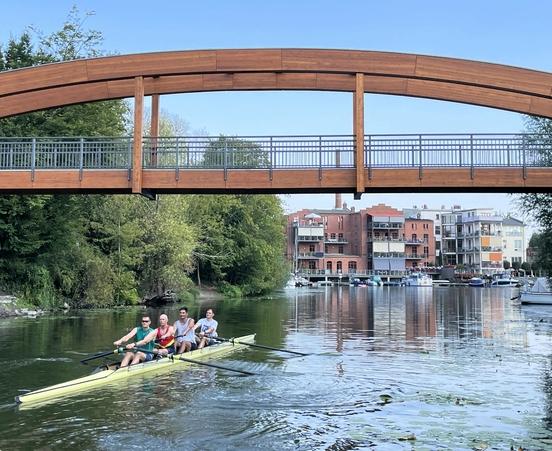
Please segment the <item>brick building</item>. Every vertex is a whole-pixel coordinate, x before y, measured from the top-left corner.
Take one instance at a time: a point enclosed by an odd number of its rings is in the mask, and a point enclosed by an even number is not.
[[[354,208],[349,209],[346,204],[341,205],[340,198],[336,197],[335,209],[304,209],[289,215],[287,225],[287,257],[293,272],[306,272],[320,274],[345,274],[364,273],[370,270],[381,272],[394,271],[403,271],[407,268],[427,266],[435,261],[435,249],[432,220],[405,219],[403,212],[382,203],[356,212]]]

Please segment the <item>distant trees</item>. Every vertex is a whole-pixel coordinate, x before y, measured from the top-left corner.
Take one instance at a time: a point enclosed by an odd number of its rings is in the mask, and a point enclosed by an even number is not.
[[[518,196],[518,202],[519,206],[525,213],[530,215],[538,222],[541,227],[541,233],[533,235],[529,243],[529,247],[538,249],[536,264],[548,277],[552,277],[552,194],[548,193],[526,193]],[[526,128],[528,132],[542,134],[538,139],[541,144],[543,144],[540,157],[541,161],[546,165],[552,165],[552,121],[546,118],[532,117],[528,117],[526,121]]]
[[[181,296],[191,294],[193,283],[189,274],[234,294],[252,295],[266,292],[281,285],[286,275],[284,260],[284,221],[280,200],[275,196],[161,196],[154,202],[139,196],[61,195],[26,196],[0,195],[0,289],[12,292],[29,302],[45,307],[53,307],[66,300],[81,307],[137,303],[141,297],[159,295],[169,289]],[[0,120],[0,136],[122,136],[128,132],[128,105],[122,101],[108,101],[51,109]],[[25,32],[18,38],[11,38],[0,50],[0,71],[45,63],[100,55],[101,32],[86,30],[77,10],[73,8],[61,30],[47,36]],[[203,165],[222,166],[222,159],[230,157],[233,167],[265,167],[268,159],[257,144],[221,136],[209,144],[203,155]],[[187,124],[170,115],[162,115],[160,136],[181,135],[187,132]],[[176,162],[174,154],[164,155],[167,165]],[[156,150],[152,142],[152,153]]]

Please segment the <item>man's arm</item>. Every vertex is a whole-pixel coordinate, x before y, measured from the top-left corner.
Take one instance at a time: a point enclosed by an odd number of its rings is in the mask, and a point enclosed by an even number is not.
[[[129,333],[118,340],[117,340],[112,343],[116,346],[120,346],[122,343],[126,342],[136,335],[137,331],[137,327],[134,327]]]

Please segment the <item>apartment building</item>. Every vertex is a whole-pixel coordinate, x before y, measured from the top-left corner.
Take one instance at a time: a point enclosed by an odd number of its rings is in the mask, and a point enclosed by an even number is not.
[[[330,274],[341,273],[353,273],[367,270],[365,239],[362,233],[361,215],[353,208],[349,210],[346,204],[330,210],[306,209],[288,215],[287,232],[287,258],[292,264],[292,271],[297,272],[324,273]]]
[[[502,238],[503,260],[510,262],[511,264],[518,263],[520,264],[527,261],[527,246],[525,234],[525,224],[520,220],[507,216],[502,220]]]
[[[405,250],[405,265],[407,269],[410,269],[419,267],[436,266],[436,246],[438,242],[433,234],[434,228],[434,221],[430,219],[414,218],[405,218],[404,232]]]
[[[288,216],[288,246],[287,255],[295,271],[309,271],[329,274],[362,272],[369,270],[384,272],[434,266],[459,266],[477,273],[492,274],[503,270],[503,261],[523,263],[526,259],[525,226],[522,221],[509,217],[503,218],[491,208],[463,209],[457,204],[449,209],[430,209],[426,207],[399,210],[382,203],[359,211],[341,204],[340,198],[336,197],[336,208],[327,210],[313,210],[305,209]]]
[[[336,201],[336,208],[330,210],[306,209],[288,215],[287,232],[288,241],[287,250],[287,258],[292,264],[292,271],[325,274],[348,274],[364,272],[370,270],[383,272],[390,271],[403,271],[407,268],[426,266],[435,261],[435,250],[432,220],[409,219],[407,232],[405,228],[406,221],[402,211],[383,204],[358,211]]]
[[[405,270],[406,265],[405,258],[404,217],[403,212],[383,204],[379,204],[370,208],[361,211],[362,215],[367,225],[368,269],[379,271]]]
[[[456,212],[456,239],[457,265],[462,265],[466,268],[479,273],[489,274],[499,272],[503,270],[503,244],[502,217],[496,214],[493,209],[489,208],[464,210]]]

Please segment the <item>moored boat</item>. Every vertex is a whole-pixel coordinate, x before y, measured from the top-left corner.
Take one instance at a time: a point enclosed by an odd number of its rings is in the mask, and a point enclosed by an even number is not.
[[[543,277],[539,277],[535,282],[531,288],[525,289],[520,292],[520,299],[522,304],[529,304],[552,305],[552,291],[548,282],[547,278]]]
[[[405,286],[425,287],[429,287],[433,286],[433,282],[430,276],[426,274],[418,272],[416,272],[409,275],[404,281]]]
[[[147,362],[120,368],[115,364],[106,365],[99,370],[87,376],[65,382],[19,395],[14,399],[19,403],[34,403],[72,395],[94,388],[134,376],[152,372],[168,371],[176,369],[183,369],[195,364],[191,361],[202,362],[229,354],[236,350],[244,348],[248,345],[240,343],[255,343],[255,333],[193,351],[171,357],[164,357]]]
[[[485,287],[485,282],[482,278],[476,277],[471,277],[473,278],[469,279],[468,284],[470,287]]]

